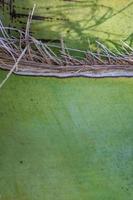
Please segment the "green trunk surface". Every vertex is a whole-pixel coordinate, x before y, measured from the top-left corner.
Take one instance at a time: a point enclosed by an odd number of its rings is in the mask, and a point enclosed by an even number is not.
[[[34,4],[36,4],[36,8],[34,14],[32,22],[32,32],[34,36],[45,41],[49,41],[60,42],[61,37],[63,37],[67,44],[72,47],[81,48],[87,48],[89,43],[95,43],[95,39],[112,43],[116,43],[121,40],[124,40],[131,44],[133,39],[133,25],[129,22],[132,18],[133,2],[132,0],[115,0],[111,1],[105,0],[55,0],[40,0],[36,1],[32,0],[11,0],[10,3],[1,3],[1,13],[2,19],[7,25],[25,29],[26,19],[27,21],[29,11],[33,9]]]
[[[101,79],[73,78],[66,79],[46,78],[25,77],[12,75],[11,77],[0,91],[0,200],[133,200],[133,90],[133,78]],[[94,42],[95,38],[106,41],[110,40],[116,43],[122,39],[132,43],[132,1],[122,0],[117,0],[109,1],[105,0],[93,1],[82,0],[78,1],[40,0],[36,2],[32,0],[25,1],[16,0],[9,5],[2,3],[7,1],[0,1],[1,8],[0,9],[4,23],[11,26],[25,27],[26,17],[23,15],[28,13],[28,8],[32,9],[34,3],[37,4],[32,27],[32,32],[37,37],[49,41],[53,40],[58,42],[62,34],[68,44],[77,47],[87,48],[88,43],[86,42],[88,38]],[[5,78],[6,72],[0,71],[0,82]],[[35,19],[38,15],[46,18],[40,19]]]

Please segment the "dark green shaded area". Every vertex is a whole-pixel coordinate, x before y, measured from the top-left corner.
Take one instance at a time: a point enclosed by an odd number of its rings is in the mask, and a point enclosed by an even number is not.
[[[86,200],[90,199],[95,200],[133,200],[133,194],[133,125],[132,121],[133,117],[133,79],[117,78],[119,79],[88,79],[82,78],[66,79],[44,78],[22,77],[13,75],[3,88],[0,91],[0,194],[2,200],[54,200]],[[0,81],[5,77],[5,73],[0,72]]]

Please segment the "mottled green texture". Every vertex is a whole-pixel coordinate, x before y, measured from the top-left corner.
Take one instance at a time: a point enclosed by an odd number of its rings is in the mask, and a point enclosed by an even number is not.
[[[133,200],[133,101],[133,79],[88,79],[82,78],[68,79],[40,78],[12,76],[0,91],[0,194],[2,200],[84,200]],[[4,79],[5,73],[0,72],[0,80]]]
[[[27,16],[30,9],[31,11],[35,2],[36,6],[32,23],[32,32],[35,37],[47,40],[60,40],[61,37],[63,37],[65,41],[69,46],[77,48],[88,48],[89,43],[93,43],[97,40],[103,41],[110,44],[109,41],[112,40],[118,43],[121,40],[125,40],[132,45],[133,41],[133,26],[131,22],[133,15],[133,0],[79,0],[81,1],[73,0],[37,0],[13,0],[10,7],[5,5],[3,11],[0,8],[3,21],[8,25],[17,27],[21,28],[25,28],[25,24],[27,20]]]
[[[129,23],[129,19],[133,17],[133,0],[114,0],[110,2],[107,0],[90,0],[72,1],[68,1],[52,0],[48,1],[40,0],[36,4],[35,0],[28,0],[29,6],[32,9],[34,2],[36,5],[35,15],[38,15],[48,17],[53,19],[46,19],[43,21],[38,21],[38,23],[33,20],[32,29],[36,37],[44,38],[59,39],[63,36],[67,43],[72,46],[76,46],[88,47],[88,40],[93,43],[96,38],[100,38],[102,40],[116,40],[127,39],[131,35],[133,31],[133,27],[132,23]],[[22,10],[20,6],[19,0],[16,0],[16,8],[17,12],[24,13],[28,10]],[[27,0],[23,1],[25,7],[27,1]]]
[[[117,78],[119,79],[88,79],[82,78],[66,79],[23,77],[13,75],[0,91],[0,200],[133,200],[133,79]],[[81,0],[76,3],[68,1],[51,0],[47,1],[41,0],[37,1],[33,0],[15,0],[15,9],[17,13],[29,13],[24,7],[33,7],[33,3],[37,3],[36,15],[67,18],[69,21],[61,20],[55,20],[33,21],[32,30],[35,36],[46,39],[60,39],[61,34],[71,47],[80,47],[84,48],[88,47],[87,38],[94,42],[97,37],[103,40],[117,41],[123,39],[132,44],[133,39],[132,13],[133,4],[132,0]],[[0,12],[4,22],[20,27],[24,26],[25,18],[17,18],[12,21],[8,14],[9,12],[9,6],[5,6]],[[0,70],[0,82],[4,79],[6,73]]]

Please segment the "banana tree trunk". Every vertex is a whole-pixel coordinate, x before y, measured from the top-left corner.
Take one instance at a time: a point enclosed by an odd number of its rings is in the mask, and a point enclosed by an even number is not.
[[[124,78],[93,79],[77,78],[65,79],[34,77],[16,76],[12,75],[11,77],[0,91],[0,200],[133,200],[133,89],[133,78]],[[58,44],[62,35],[67,44],[73,47],[84,48],[88,47],[87,38],[93,43],[97,37],[103,40],[109,40],[119,49],[117,41],[123,39],[132,44],[132,1],[128,0],[115,0],[111,1],[105,0],[40,0],[36,1],[30,0],[16,0],[12,1],[4,0],[0,2],[0,16],[2,20],[7,26],[21,28],[25,29],[25,25],[27,20],[27,14],[32,8],[35,2],[37,5],[32,24],[32,34],[37,38],[49,42],[53,41]],[[6,75],[5,71],[0,70],[0,82],[4,79]]]
[[[32,26],[32,32],[34,36],[47,42],[52,41],[57,43],[60,42],[60,39],[62,36],[69,46],[78,48],[82,47],[83,48],[87,48],[89,43],[94,43],[96,39],[98,39],[110,42],[112,44],[117,45],[117,42],[121,40],[126,40],[131,44],[133,39],[132,34],[133,29],[131,24],[130,26],[130,19],[132,18],[132,14],[133,4],[132,0],[114,1],[110,2],[107,0],[92,0],[94,1],[86,0],[76,1],[70,0],[66,1],[60,0],[49,0],[38,0],[37,2],[30,0],[12,0],[8,1],[2,0],[4,1],[0,1],[0,8],[2,20],[9,26],[14,26],[18,28],[25,29],[25,27],[29,12],[33,7],[36,2],[36,7],[33,17]]]

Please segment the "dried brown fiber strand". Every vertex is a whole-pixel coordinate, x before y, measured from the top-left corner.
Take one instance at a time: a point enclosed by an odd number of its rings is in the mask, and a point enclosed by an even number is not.
[[[123,50],[123,52],[114,53],[103,44],[97,41],[96,40],[97,47],[97,51],[95,52],[88,50],[84,51],[76,49],[67,48],[64,42],[62,37],[60,46],[49,45],[37,39],[30,35],[30,27],[32,20],[33,13],[35,9],[35,4],[32,10],[29,14],[25,31],[19,30],[15,28],[8,27],[4,27],[1,20],[0,23],[0,68],[4,70],[9,70],[9,74],[8,74],[6,79],[8,79],[11,73],[23,75],[41,76],[60,77],[77,77],[81,76],[86,77],[133,77],[133,49],[127,43],[123,42],[121,46]],[[72,50],[74,52],[81,52],[85,55],[82,59],[78,59],[71,54]],[[8,35],[8,30],[17,32],[18,37],[11,36]],[[53,47],[58,49],[61,55],[58,55],[54,52]],[[1,88],[3,84],[2,82]]]

